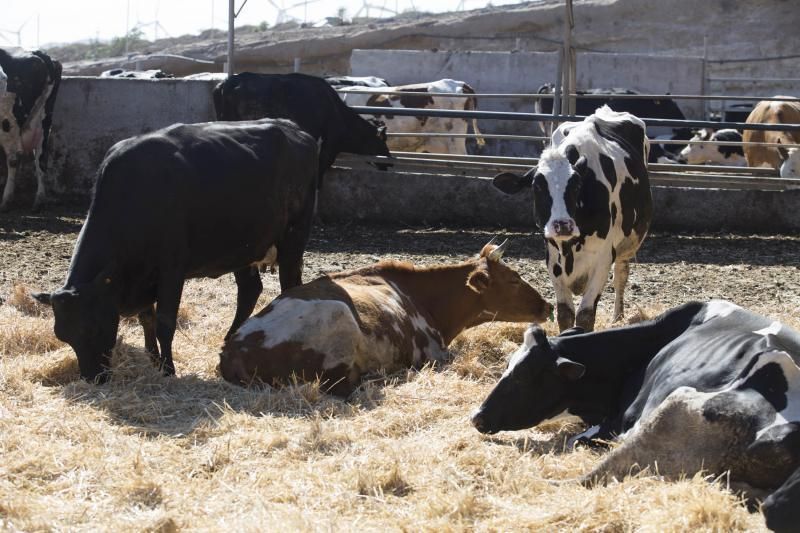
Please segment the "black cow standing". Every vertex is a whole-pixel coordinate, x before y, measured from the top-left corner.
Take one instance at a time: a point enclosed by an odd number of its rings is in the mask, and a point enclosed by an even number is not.
[[[508,369],[473,417],[473,425],[483,433],[529,428],[566,411],[595,426],[583,435],[606,440],[619,436],[623,443],[611,451],[582,481],[589,484],[629,474],[633,466],[657,465],[658,473],[672,478],[702,470],[719,475],[729,470],[731,481],[757,497],[782,488],[764,503],[768,523],[787,526],[791,517],[800,516],[788,503],[800,493],[797,475],[790,477],[800,466],[800,333],[786,326],[725,301],[716,300],[705,303],[691,302],[673,309],[652,320],[630,326],[586,334],[577,328],[550,339],[535,325],[526,332],[524,345],[511,356]]]
[[[522,176],[504,172],[494,178],[494,186],[509,195],[532,187],[534,215],[537,226],[542,230],[545,242],[547,269],[556,292],[558,325],[562,331],[575,325],[591,331],[594,326],[597,305],[613,263],[615,296],[614,319],[622,317],[624,312],[624,290],[627,283],[630,261],[638,250],[647,233],[652,216],[652,200],[646,164],[648,145],[643,121],[627,113],[617,113],[605,106],[581,122],[564,123],[554,132],[552,145],[542,153],[538,166]],[[572,294],[581,294],[582,298],[576,316]]]
[[[0,82],[0,153],[5,156],[7,171],[7,179],[0,205],[0,211],[8,209],[13,199],[16,183],[16,172],[24,156],[32,155],[37,182],[37,189],[34,207],[39,208],[47,199],[44,175],[47,165],[47,150],[53,111],[61,79],[62,65],[41,51],[16,55],[11,55],[0,48],[0,79],[6,82],[4,88]]]
[[[365,120],[343,103],[335,90],[322,78],[298,73],[286,74],[260,74],[245,72],[230,77],[216,86],[213,93],[217,120],[246,120],[266,117],[291,119],[305,131],[321,142],[319,156],[319,185],[321,186],[323,173],[332,165],[339,153],[344,152],[357,154],[390,156],[389,150],[386,145],[386,130],[381,122]]]
[[[106,380],[120,315],[137,315],[144,329],[146,348],[166,374],[174,374],[172,343],[184,281],[188,278],[216,277],[233,271],[238,287],[236,314],[226,338],[250,315],[263,288],[255,264],[278,262],[282,290],[301,284],[303,254],[310,230],[317,180],[317,142],[290,121],[267,119],[253,122],[180,124],[119,142],[110,149],[101,164],[90,210],[77,242],[64,287],[51,294],[36,294],[36,299],[53,305],[56,336],[76,350],[82,378]]]

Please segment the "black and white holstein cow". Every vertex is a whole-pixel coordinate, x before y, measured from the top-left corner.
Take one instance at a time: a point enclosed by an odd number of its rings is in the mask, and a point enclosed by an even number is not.
[[[277,261],[282,290],[301,284],[302,258],[310,230],[317,181],[318,143],[291,121],[266,119],[258,121],[180,124],[118,142],[108,152],[100,166],[89,213],[77,241],[64,287],[53,293],[34,295],[39,301],[53,305],[56,337],[71,345],[77,355],[82,378],[107,380],[111,351],[116,341],[120,315],[137,315],[144,329],[145,347],[166,374],[174,374],[172,343],[183,286],[186,278],[217,277],[233,271],[238,288],[236,315],[228,332],[229,336],[251,313],[263,288],[257,266]]]
[[[524,343],[511,357],[506,372],[471,419],[475,427],[483,433],[529,428],[567,411],[593,426],[582,438],[622,440],[582,481],[587,484],[627,476],[633,466],[657,465],[658,474],[673,478],[703,470],[716,475],[729,471],[731,481],[758,498],[781,487],[800,464],[800,334],[786,326],[725,301],[715,300],[706,303],[691,302],[670,310],[652,320],[634,325],[587,334],[577,329],[549,339],[536,325],[526,331]]]
[[[3,74],[0,83],[0,151],[5,156],[7,171],[7,179],[0,204],[0,210],[6,210],[13,199],[16,183],[16,174],[20,164],[25,156],[32,156],[37,182],[37,189],[34,205],[35,209],[40,207],[47,199],[44,177],[47,161],[47,150],[53,111],[60,81],[62,69],[61,64],[40,51],[36,51],[13,56],[0,48],[0,70]]]
[[[710,164],[728,166],[743,166],[747,165],[742,145],[717,145],[713,142],[734,142],[741,143],[743,138],[742,134],[734,129],[713,130],[709,128],[704,128],[697,131],[690,141],[702,141],[702,144],[689,144],[679,152],[679,161],[692,165]]]
[[[216,86],[213,92],[214,105],[218,120],[234,121],[264,118],[283,118],[292,120],[320,142],[319,161],[319,186],[321,186],[323,173],[332,165],[339,153],[344,152],[356,154],[390,156],[386,142],[386,129],[383,123],[366,121],[341,101],[336,91],[322,78],[297,73],[287,74],[259,74],[247,72],[231,76]]]
[[[624,310],[623,298],[629,272],[629,263],[647,234],[652,215],[652,199],[645,162],[649,147],[643,122],[629,113],[618,113],[604,106],[582,122],[564,123],[553,133],[551,146],[542,153],[538,166],[522,176],[510,173],[501,173],[494,178],[494,186],[508,194],[514,194],[532,186],[535,221],[545,239],[547,268],[556,292],[558,325],[561,331],[577,325],[591,332],[594,326],[597,304],[607,280],[609,269],[614,264],[615,309],[614,319],[622,317]],[[576,317],[572,294],[583,295]]]
[[[437,109],[467,111],[477,110],[477,98],[473,96],[458,97],[438,96],[434,93],[463,94],[468,95],[475,94],[474,90],[467,82],[448,79],[442,79],[437,81],[390,87],[384,87],[385,90],[400,92],[407,94],[383,94],[381,88],[368,88],[374,93],[349,92],[348,89],[362,90],[366,87],[346,87],[339,93],[342,99],[350,106],[360,106],[417,109]],[[485,146],[485,142],[478,128],[477,119],[468,120],[460,118],[394,115],[390,112],[376,112],[372,117],[384,121],[388,131],[392,133],[421,134],[429,133],[463,135],[467,133],[471,122],[477,147]],[[388,147],[394,151],[467,155],[466,137],[430,137],[410,135],[388,137]]]

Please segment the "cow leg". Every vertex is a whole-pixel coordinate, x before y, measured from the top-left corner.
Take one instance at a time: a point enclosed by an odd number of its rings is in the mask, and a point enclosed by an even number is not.
[[[161,349],[161,354],[159,368],[166,375],[175,375],[175,369],[172,354],[172,343],[177,323],[177,317],[184,281],[182,274],[176,272],[170,275],[162,275],[157,292],[156,317],[156,336]]]
[[[607,281],[608,273],[611,266],[611,257],[609,256],[605,261],[601,259],[595,264],[581,300],[578,310],[576,320],[576,325],[582,328],[586,331],[593,331],[595,322],[597,305],[603,290]]]
[[[156,334],[157,324],[156,312],[154,306],[150,306],[146,309],[138,314],[138,320],[143,329],[145,341],[145,348],[150,354],[154,364],[160,364],[160,357]]]
[[[235,279],[237,284],[237,304],[236,313],[233,322],[225,336],[225,340],[229,339],[239,327],[252,313],[259,297],[263,289],[260,274],[257,268],[252,266],[248,266],[234,272]]]
[[[556,277],[552,276],[552,268],[551,271],[551,280],[554,286],[557,306],[556,307],[557,320],[559,327],[559,331],[563,331],[572,327],[575,325],[575,311],[572,292],[567,285],[563,275]]]
[[[614,278],[615,300],[613,322],[620,320],[624,317],[624,292],[629,276],[630,264],[629,260],[623,260],[617,259],[614,265]]]
[[[308,193],[303,211],[294,223],[289,226],[277,247],[278,253],[279,278],[282,291],[302,284],[303,255],[310,233],[317,192],[313,187]]]
[[[42,156],[41,140],[40,145],[34,153],[34,167],[37,180],[37,190],[33,206],[34,210],[40,209],[47,201],[46,194],[45,175],[40,163],[40,159]]]
[[[2,201],[0,204],[0,211],[4,211],[8,210],[10,203],[13,199],[15,187],[15,177],[17,168],[19,163],[19,158],[15,155],[7,155],[8,160],[7,167],[7,179],[3,194]]]

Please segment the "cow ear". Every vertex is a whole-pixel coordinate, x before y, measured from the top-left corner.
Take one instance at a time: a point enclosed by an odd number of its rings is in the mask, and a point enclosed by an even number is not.
[[[487,290],[490,284],[490,278],[488,272],[485,270],[481,269],[475,271],[470,274],[467,280],[467,286],[478,294],[480,294]]]
[[[42,304],[52,306],[52,297],[51,293],[46,293],[42,292],[40,293],[31,293],[31,297],[38,302]]]
[[[508,172],[504,172],[497,175],[493,178],[493,186],[506,194],[512,195],[518,193],[523,189],[531,186],[533,181],[533,174],[529,172],[521,176],[518,174]]]
[[[585,373],[585,366],[581,364],[563,357],[559,357],[556,361],[556,365],[558,373],[560,376],[570,381],[576,381],[582,377]]]

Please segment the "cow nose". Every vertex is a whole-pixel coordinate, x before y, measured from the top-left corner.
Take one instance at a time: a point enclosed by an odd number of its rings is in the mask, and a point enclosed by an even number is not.
[[[481,412],[477,411],[471,416],[471,421],[474,427],[481,433],[485,433],[485,421]]]
[[[553,225],[556,235],[561,236],[567,236],[572,235],[573,231],[573,224],[571,220],[566,219],[564,220],[557,220],[553,222]]]

